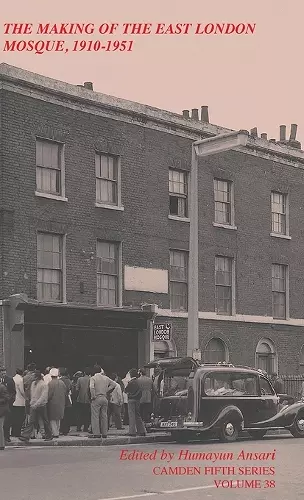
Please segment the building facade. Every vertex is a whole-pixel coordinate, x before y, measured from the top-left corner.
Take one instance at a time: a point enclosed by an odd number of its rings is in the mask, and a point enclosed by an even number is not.
[[[225,128],[210,124],[204,106],[200,120],[196,109],[179,115],[94,92],[91,84],[69,85],[4,64],[0,64],[1,157],[0,226],[1,247],[0,278],[0,360],[10,371],[32,360],[43,368],[48,365],[68,366],[71,371],[99,362],[108,371],[116,371],[123,375],[131,366],[139,366],[156,356],[186,355],[189,239],[189,187],[192,141],[228,132]],[[288,142],[281,129],[281,139],[278,143],[259,138],[253,129],[247,147],[199,159],[199,339],[204,362],[225,361],[259,367],[271,372],[301,374],[304,361],[304,279],[301,272],[304,258],[304,173],[304,155],[293,131]],[[152,342],[152,323],[172,323],[172,341]]]

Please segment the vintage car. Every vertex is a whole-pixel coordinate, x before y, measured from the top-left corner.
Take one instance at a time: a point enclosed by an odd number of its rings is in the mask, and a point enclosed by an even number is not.
[[[209,436],[216,437],[225,442],[231,442],[236,440],[240,432],[247,431],[252,438],[261,439],[268,430],[281,429],[288,429],[294,437],[304,437],[304,402],[294,402],[290,396],[276,394],[270,381],[261,371],[252,368],[227,364],[200,364],[192,358],[169,358],[157,360],[148,364],[147,367],[156,369],[156,375],[154,379],[154,391],[156,395],[151,422],[151,430],[165,430],[170,431],[174,439],[179,442],[186,442],[191,439],[205,438]]]

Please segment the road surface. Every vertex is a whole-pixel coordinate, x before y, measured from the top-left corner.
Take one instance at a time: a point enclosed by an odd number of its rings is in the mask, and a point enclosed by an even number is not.
[[[4,452],[0,452],[0,476],[1,500],[150,500],[239,500],[268,500],[304,499],[304,484],[303,463],[304,439],[297,439],[287,436],[265,438],[260,441],[244,440],[229,444],[223,444],[216,441],[183,445],[168,443],[99,447],[75,447],[7,448]]]

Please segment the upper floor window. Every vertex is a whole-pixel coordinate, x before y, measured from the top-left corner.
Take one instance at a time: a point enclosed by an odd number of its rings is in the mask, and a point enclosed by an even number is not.
[[[63,196],[63,145],[50,140],[36,139],[36,192],[41,193],[58,196]]]
[[[287,266],[279,264],[272,264],[272,310],[273,318],[280,319],[286,319],[287,315]]]
[[[105,241],[97,241],[97,304],[100,305],[119,306],[119,301],[119,244]]]
[[[188,218],[188,176],[187,172],[169,169],[169,213],[174,216],[182,218]]]
[[[215,222],[219,224],[228,225],[234,225],[233,216],[233,199],[232,182],[218,179],[214,179],[214,190],[215,212]]]
[[[37,238],[37,296],[38,300],[48,302],[59,302],[63,301],[63,236],[61,235],[49,233],[38,233]]]
[[[184,251],[171,250],[170,253],[170,306],[171,310],[182,311],[187,311],[188,293],[188,253]]]
[[[287,195],[277,192],[271,192],[271,206],[272,228],[272,232],[278,234],[287,235],[288,233],[287,207]]]
[[[228,315],[232,315],[233,303],[233,259],[229,257],[217,256],[215,259],[215,277],[216,299],[216,312],[219,314]]]
[[[95,153],[95,158],[96,186],[96,202],[101,204],[110,205],[119,205],[119,158],[115,156],[104,154]]]

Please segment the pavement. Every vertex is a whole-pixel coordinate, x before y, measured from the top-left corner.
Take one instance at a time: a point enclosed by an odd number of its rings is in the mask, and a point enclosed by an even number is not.
[[[149,432],[145,437],[141,436],[132,437],[127,435],[128,431],[128,427],[122,430],[110,429],[108,435],[107,439],[92,438],[87,432],[79,432],[73,427],[68,436],[61,436],[51,441],[45,441],[40,437],[36,437],[36,439],[31,439],[29,443],[26,444],[21,442],[16,438],[11,438],[13,441],[5,446],[10,447],[35,447],[74,446],[78,447],[83,446],[100,446],[123,445],[129,444],[152,443],[172,442],[171,434],[168,432]],[[266,436],[271,436],[290,435],[289,431],[283,430],[276,430],[274,431],[268,431]]]
[[[147,443],[112,446],[53,447],[29,448],[8,447],[4,452],[0,452],[0,488],[2,500],[151,500],[180,500],[285,500],[290,498],[297,500],[304,500],[303,479],[303,452],[304,440],[294,438],[290,435],[267,436],[261,441],[250,440],[244,437],[233,443],[219,443],[218,441],[181,445],[174,443]]]
[[[59,438],[55,438],[51,441],[44,441],[40,436],[30,440],[29,443],[23,443],[17,438],[11,438],[11,442],[6,445],[8,447],[39,447],[43,446],[47,447],[62,446],[104,446],[147,443],[160,442],[168,442],[172,441],[170,433],[161,432],[153,433],[148,433],[147,436],[128,436],[128,426],[122,430],[110,429],[108,435],[107,439],[97,438],[93,438],[86,432],[77,432],[73,427],[68,436],[60,436]]]

